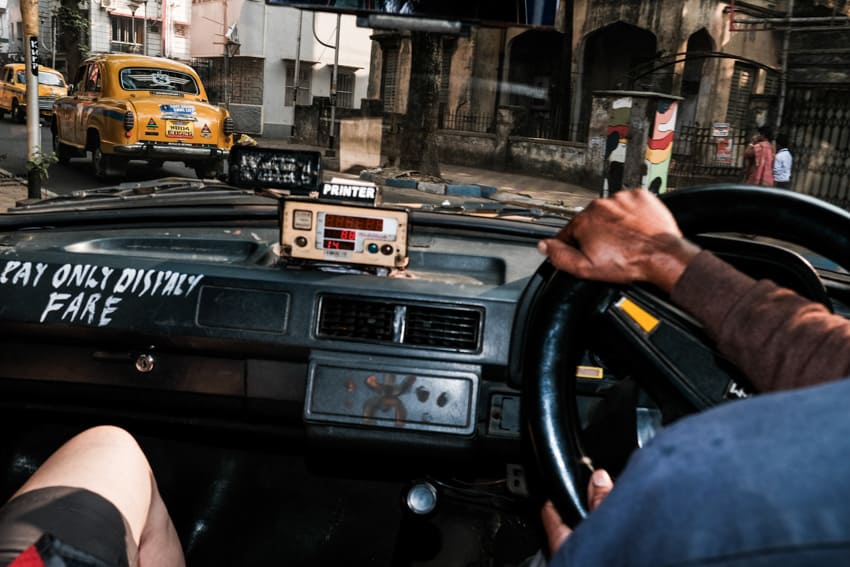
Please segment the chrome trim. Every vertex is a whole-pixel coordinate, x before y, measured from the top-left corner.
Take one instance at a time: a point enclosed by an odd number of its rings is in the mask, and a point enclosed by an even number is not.
[[[119,145],[114,146],[113,150],[115,154],[130,158],[147,159],[157,158],[162,159],[167,159],[171,158],[178,159],[186,157],[193,158],[226,158],[229,154],[229,150],[225,150],[215,147],[202,147],[173,145],[150,143],[135,143],[137,144]]]

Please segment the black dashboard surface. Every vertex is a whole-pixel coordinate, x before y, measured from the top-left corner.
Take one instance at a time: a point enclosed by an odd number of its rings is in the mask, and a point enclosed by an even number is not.
[[[67,229],[7,232],[0,242],[0,328],[9,351],[0,363],[0,373],[7,403],[38,400],[39,406],[79,411],[131,413],[156,419],[191,419],[232,427],[303,428],[305,422],[318,436],[370,438],[396,432],[413,444],[454,443],[465,447],[476,438],[519,438],[517,393],[507,385],[513,329],[519,300],[541,260],[534,250],[535,238],[496,238],[480,232],[422,228],[410,232],[408,269],[386,276],[338,266],[320,270],[308,265],[282,263],[276,249],[279,238],[277,227],[223,225],[183,228]]]

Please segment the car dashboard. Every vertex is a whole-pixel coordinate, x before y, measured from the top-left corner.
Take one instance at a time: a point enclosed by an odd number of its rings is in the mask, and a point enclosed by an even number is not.
[[[279,255],[280,232],[272,215],[267,221],[206,223],[202,226],[77,227],[7,232],[0,239],[0,286],[3,296],[0,317],[7,353],[0,362],[0,382],[6,404],[18,402],[48,408],[161,421],[203,423],[215,427],[307,435],[329,442],[362,443],[380,448],[387,444],[419,450],[463,450],[493,440],[519,440],[519,395],[509,374],[517,306],[541,259],[532,249],[544,230],[538,229],[523,237],[499,235],[498,229],[482,233],[480,223],[512,224],[478,218],[478,229],[463,228],[468,222],[458,217],[455,228],[411,225],[408,243],[409,263],[404,269],[378,275],[360,266],[283,262]]]

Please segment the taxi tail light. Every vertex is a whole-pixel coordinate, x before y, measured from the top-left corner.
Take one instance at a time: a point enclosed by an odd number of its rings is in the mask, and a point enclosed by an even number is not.
[[[124,115],[124,126],[125,130],[129,132],[129,131],[133,129],[135,124],[135,116],[131,111],[127,111]]]
[[[235,131],[235,126],[232,118],[228,116],[225,118],[223,126],[223,131],[225,135],[232,135]]]

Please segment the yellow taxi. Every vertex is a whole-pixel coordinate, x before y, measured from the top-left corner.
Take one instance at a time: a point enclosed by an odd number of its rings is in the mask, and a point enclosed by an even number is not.
[[[234,124],[226,109],[210,104],[204,87],[198,75],[191,67],[168,59],[128,54],[103,54],[89,58],[82,63],[71,86],[71,94],[56,101],[52,126],[53,146],[61,164],[90,152],[95,175],[100,178],[124,175],[128,160],[143,160],[158,168],[166,161],[179,161],[194,169],[199,178],[212,177],[221,171],[233,142]]]
[[[26,117],[26,83],[27,71],[25,63],[12,63],[4,66],[0,83],[0,119],[9,111],[12,118],[20,122],[24,122]],[[39,112],[42,117],[47,118],[52,114],[55,100],[67,94],[68,90],[63,76],[59,71],[45,66],[38,66],[38,87]]]

